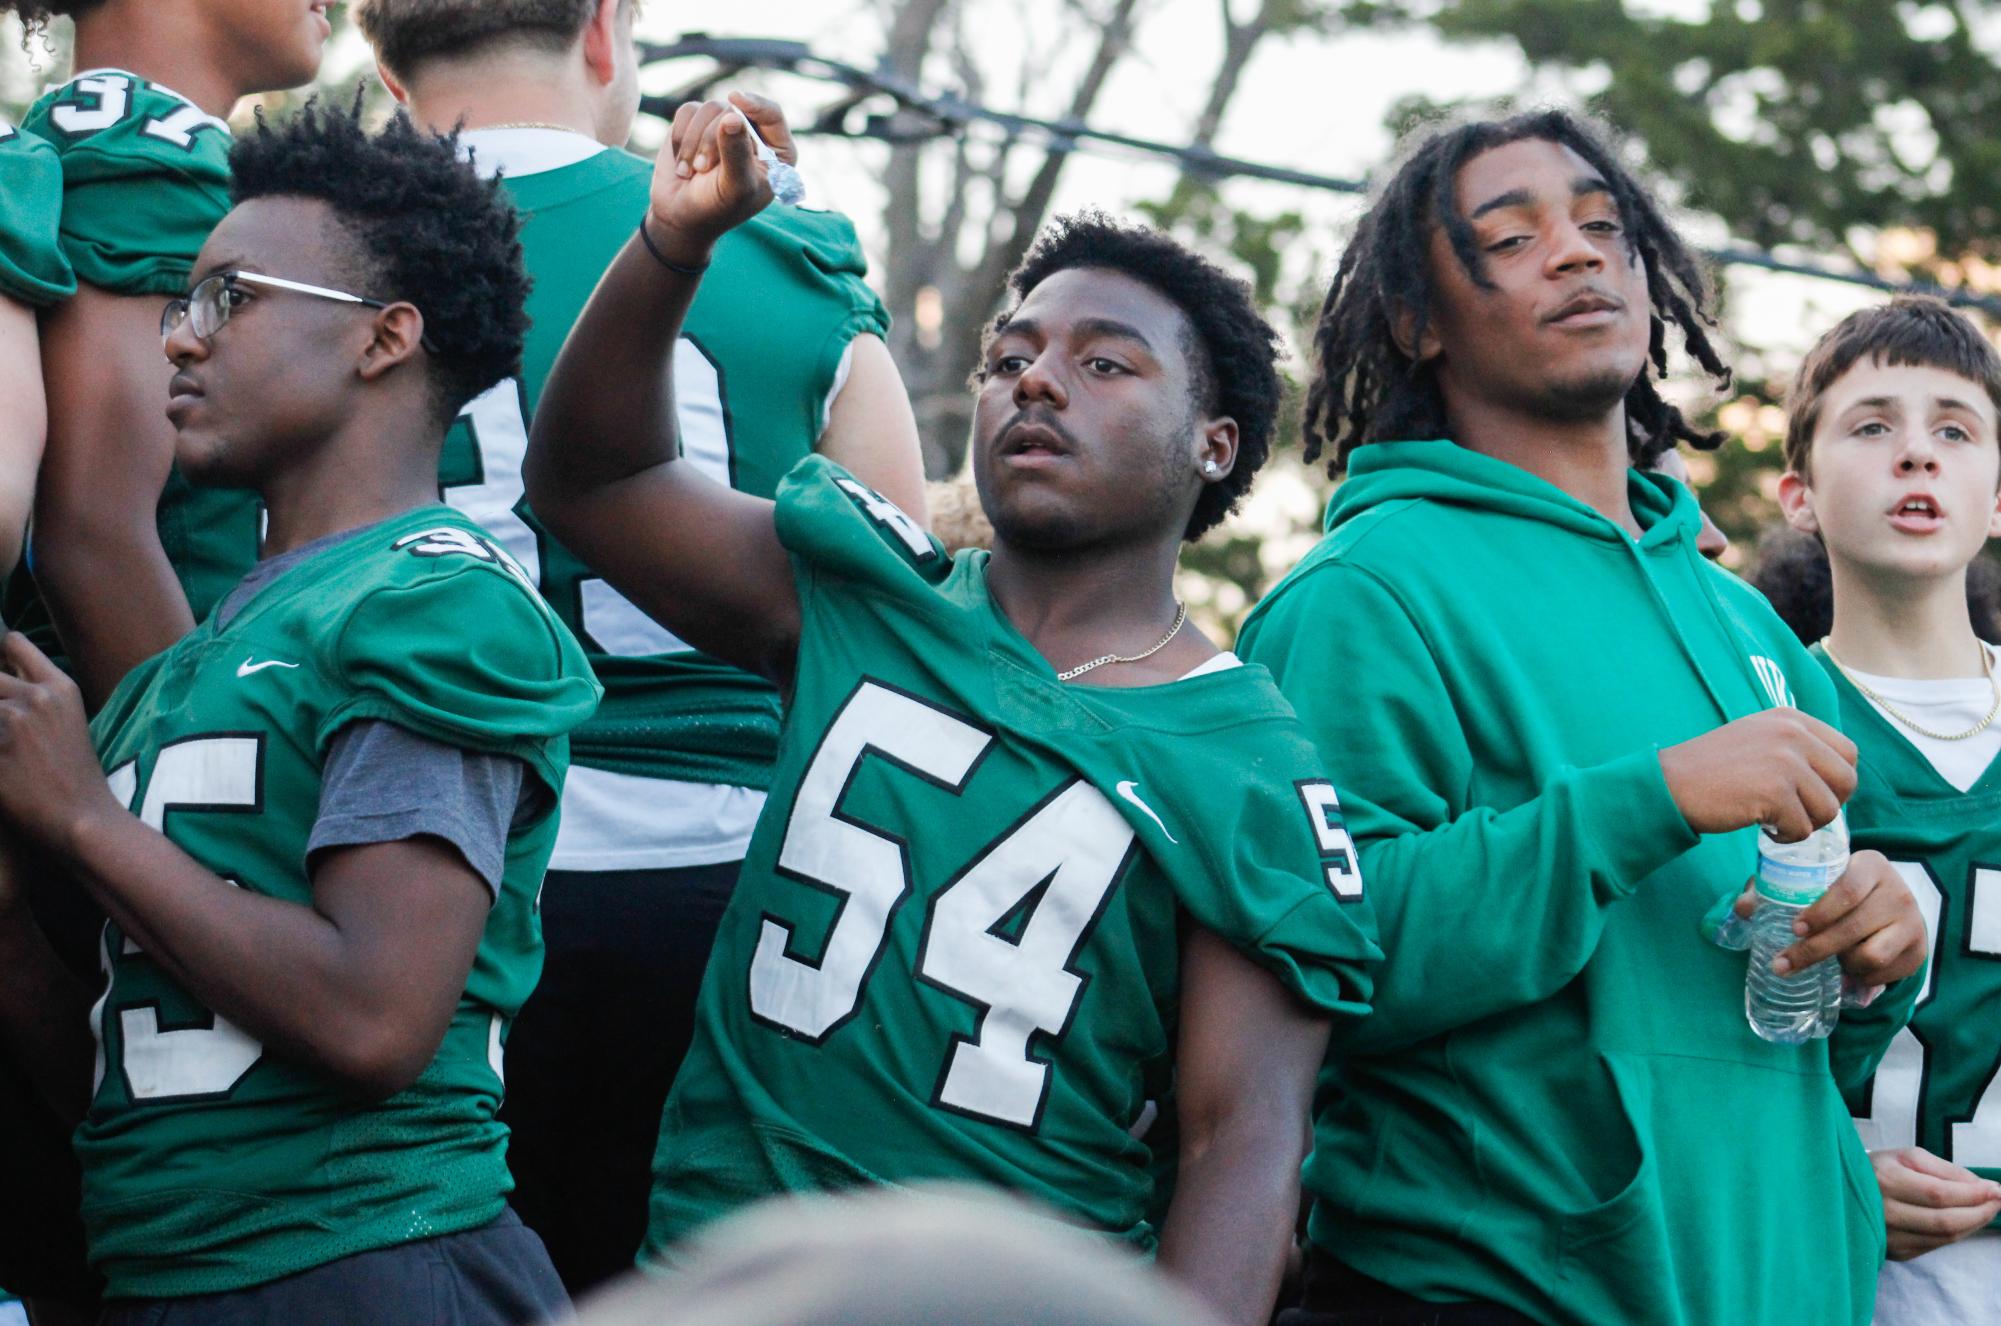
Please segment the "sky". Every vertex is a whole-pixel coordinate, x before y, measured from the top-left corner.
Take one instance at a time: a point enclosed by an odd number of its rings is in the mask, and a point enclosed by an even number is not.
[[[1477,96],[1516,87],[1522,66],[1511,47],[1449,48],[1426,36],[1348,36],[1332,41],[1319,37],[1266,41],[1252,62],[1216,144],[1219,152],[1323,174],[1357,178],[1383,159],[1391,145],[1382,124],[1396,99],[1424,87]],[[1217,0],[1148,0],[1135,55],[1122,64],[1092,117],[1095,125],[1149,138],[1184,142],[1223,47]],[[866,67],[876,63],[880,27],[861,6],[800,0],[758,0],[755,24],[707,25],[714,34],[770,36],[805,41],[817,52]],[[1089,203],[1113,204],[1165,194],[1174,177],[1164,165],[1094,156],[1067,178],[1058,209]],[[1035,39],[1022,20],[1050,7],[1035,0],[975,0],[973,32],[994,70],[1006,70]],[[1001,86],[982,98],[998,108],[1056,119],[1063,109],[1052,87],[1041,98],[1012,96]],[[831,171],[825,186],[844,210],[860,213],[880,206],[865,182]],[[642,36],[671,41],[681,29],[671,0],[651,0],[642,22]],[[1263,186],[1280,206],[1323,206],[1331,215],[1353,214],[1354,205],[1338,198],[1304,198],[1290,186]],[[833,98],[804,80],[780,79],[771,83],[809,107]],[[820,141],[814,148],[838,158],[836,145]],[[1250,0],[1235,0],[1238,11],[1251,9]],[[669,85],[681,74],[662,73]],[[878,154],[864,147],[862,161]]]

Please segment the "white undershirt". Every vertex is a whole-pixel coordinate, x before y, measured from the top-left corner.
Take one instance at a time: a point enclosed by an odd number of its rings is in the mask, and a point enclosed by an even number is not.
[[[1987,1229],[1907,1262],[1887,1262],[1880,1276],[1874,1318],[1875,1326],[1924,1326],[2001,1321],[2001,1231]],[[1966,731],[1986,716],[1994,704],[1994,692],[1987,678],[1924,680],[1883,677],[1859,672],[1851,674],[1909,718],[1935,731]],[[1973,738],[1943,742],[1917,733],[1876,704],[1877,711],[1931,763],[1944,779],[1962,792],[1973,786],[2001,750],[2001,719]]]
[[[1931,731],[1966,732],[1986,717],[1996,704],[1993,684],[1986,677],[1919,680],[1880,676],[1854,671],[1850,675],[1908,718]],[[1943,741],[1919,734],[1872,698],[1872,704],[1891,726],[1920,751],[1947,782],[1964,793],[1977,781],[2001,751],[2001,718],[1970,739]]]
[[[503,171],[508,178],[520,178],[578,164],[611,149],[587,135],[571,130],[540,127],[512,127],[464,130],[459,137],[460,154],[471,158],[480,177],[489,179]]]
[[[1873,1326],[1962,1326],[2001,1321],[2001,1232],[1990,1228],[1906,1262],[1886,1262],[1879,1278]]]
[[[1223,651],[1185,674],[1179,680],[1188,680],[1212,673],[1221,672],[1242,666],[1241,659],[1230,651]]]

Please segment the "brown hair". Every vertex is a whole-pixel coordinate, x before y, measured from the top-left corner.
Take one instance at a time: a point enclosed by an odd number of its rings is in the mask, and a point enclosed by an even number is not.
[[[352,14],[380,61],[392,73],[408,78],[428,59],[472,56],[504,43],[556,51],[566,49],[583,32],[597,8],[597,0],[358,0]]]
[[[1826,392],[1865,357],[1881,365],[1936,368],[1979,384],[2001,412],[2001,355],[1971,321],[1934,296],[1902,295],[1884,304],[1852,313],[1818,341],[1803,360],[1787,396],[1788,424],[1782,453],[1788,470],[1808,477],[1811,446]]]

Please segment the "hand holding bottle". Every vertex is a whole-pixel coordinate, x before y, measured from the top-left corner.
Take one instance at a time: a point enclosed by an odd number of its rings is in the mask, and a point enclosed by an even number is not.
[[[1856,785],[1857,747],[1835,728],[1797,710],[1779,707],[1740,719],[1685,742],[1660,750],[1660,760],[1669,791],[1690,827],[1699,834],[1727,832],[1753,825],[1766,825],[1780,842],[1797,842],[1833,819]]]

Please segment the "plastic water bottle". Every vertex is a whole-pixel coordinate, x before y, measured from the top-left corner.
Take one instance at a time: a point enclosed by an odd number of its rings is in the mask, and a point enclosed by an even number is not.
[[[1752,1030],[1765,1040],[1785,1044],[1797,1044],[1830,1035],[1839,1019],[1843,982],[1839,961],[1832,956],[1803,971],[1781,976],[1772,970],[1772,959],[1795,942],[1794,920],[1844,874],[1849,861],[1849,839],[1844,817],[1840,815],[1798,843],[1779,843],[1766,834],[1760,834],[1756,889],[1759,904],[1750,921],[1750,954],[1745,993],[1746,1016]]]
[[[755,153],[766,166],[768,182],[773,189],[774,199],[779,205],[798,206],[805,200],[806,192],[804,178],[795,166],[782,160],[760,135],[747,115],[737,108],[738,114],[751,138]]]

